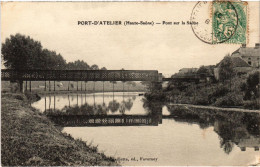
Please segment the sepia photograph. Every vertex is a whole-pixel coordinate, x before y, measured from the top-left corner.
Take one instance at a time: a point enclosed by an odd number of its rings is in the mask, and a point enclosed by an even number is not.
[[[217,0],[215,1],[157,1],[127,2],[109,1],[97,2],[33,1],[12,1],[1,2],[1,166],[260,166],[260,13],[260,1]]]

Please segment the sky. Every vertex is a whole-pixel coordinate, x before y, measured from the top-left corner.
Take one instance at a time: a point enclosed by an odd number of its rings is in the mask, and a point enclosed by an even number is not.
[[[105,67],[112,70],[120,69],[131,70],[157,70],[167,76],[176,72],[183,68],[199,67],[202,65],[216,65],[226,54],[231,53],[240,47],[240,44],[221,44],[211,45],[203,42],[195,36],[190,25],[158,25],[150,26],[132,25],[130,26],[78,25],[78,21],[152,21],[156,22],[169,21],[189,21],[190,19],[192,10],[197,2],[2,2],[1,7],[1,43],[14,34],[19,33],[30,37],[41,42],[43,47],[61,54],[68,62],[80,59],[86,61],[89,65],[96,64],[100,67]],[[248,46],[253,46],[259,42],[259,2],[249,2],[248,11],[249,22],[248,39]]]

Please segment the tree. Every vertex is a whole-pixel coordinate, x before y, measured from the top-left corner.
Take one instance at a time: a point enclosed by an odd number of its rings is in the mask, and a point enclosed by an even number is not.
[[[90,68],[90,67],[87,63],[82,60],[76,60],[78,61],[70,62],[67,64],[67,69],[72,70],[89,70]]]
[[[203,66],[205,65],[202,66],[198,69],[196,73],[199,75],[197,76],[203,77],[213,75],[214,71],[214,66],[210,65],[211,66]]]
[[[5,67],[12,69],[22,70],[25,69],[38,69],[42,67],[43,65],[41,60],[44,58],[41,54],[42,52],[42,47],[41,43],[32,39],[28,36],[27,37],[23,35],[19,34],[15,34],[17,35],[11,35],[9,39],[8,37],[2,45],[2,49],[1,50],[4,62]]]
[[[258,70],[256,71],[252,71],[252,72],[248,74],[246,81],[247,82],[243,85],[242,90],[245,91],[245,95],[244,99],[246,100],[250,100],[252,98],[254,99],[259,97],[259,89],[260,75],[260,71]]]
[[[50,69],[48,70],[55,69],[65,69],[67,65],[65,60],[64,59],[60,54],[56,54],[56,52],[54,51],[50,51],[47,49],[43,49],[41,56],[40,54],[41,60],[41,65],[39,65],[40,69]]]
[[[198,69],[197,74],[203,74],[208,73],[208,70],[204,65],[202,66]]]
[[[11,35],[9,39],[8,37],[5,42],[5,43],[2,44],[2,57],[4,61],[4,64],[7,68],[12,69],[20,70],[39,69],[64,69],[66,65],[66,62],[62,56],[54,51],[50,51],[47,49],[42,49],[42,46],[40,42],[32,39],[28,36],[27,37],[23,35],[19,34],[15,34],[17,35]]]
[[[230,55],[228,55],[230,54],[226,55],[222,61],[220,62],[219,67],[219,77],[220,81],[224,82],[226,80],[230,80],[231,82],[232,75],[233,77],[235,71],[234,70],[232,60]]]
[[[99,69],[98,65],[95,64],[91,66],[90,69],[93,70],[99,70]]]
[[[119,109],[120,105],[116,100],[112,100],[114,101],[110,101],[108,105],[109,110],[113,113],[114,113]]]
[[[125,105],[126,110],[130,111],[133,105],[133,101],[130,99],[129,99],[125,102],[123,102]]]

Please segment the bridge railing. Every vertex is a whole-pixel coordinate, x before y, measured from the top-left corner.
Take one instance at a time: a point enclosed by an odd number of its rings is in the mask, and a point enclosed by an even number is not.
[[[158,81],[158,71],[154,70],[20,70],[4,69],[2,70],[1,71],[1,76],[2,80],[20,80],[41,81],[45,81],[49,80],[54,81],[154,81],[154,82]]]
[[[162,119],[159,115],[155,116],[141,115],[61,115],[57,116],[47,115],[55,124],[66,127],[67,126],[75,127],[76,126],[139,126],[144,125],[149,126],[147,125],[153,126],[157,126],[162,123]]]

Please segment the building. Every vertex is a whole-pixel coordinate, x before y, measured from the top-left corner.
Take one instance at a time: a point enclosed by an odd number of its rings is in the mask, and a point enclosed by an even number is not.
[[[240,57],[231,57],[232,64],[234,69],[237,73],[245,73],[249,72],[253,70],[253,67],[251,66]],[[223,60],[215,66],[217,67],[215,68],[214,69],[214,75],[216,80],[219,80],[220,76],[219,78],[220,63],[221,64]]]
[[[246,47],[246,44],[242,44],[242,46],[234,52],[233,52],[231,56],[234,57],[239,57],[241,58],[251,66],[255,68],[259,68],[260,66],[260,50],[259,43],[257,43],[256,42],[255,47]]]
[[[192,74],[197,72],[198,68],[183,68],[179,70],[178,74],[182,75],[187,74]]]
[[[257,43],[256,42],[255,47],[246,47],[246,45],[244,44],[238,49],[231,54],[231,60],[234,68],[237,73],[247,73],[253,70],[253,69],[260,68],[260,50],[259,43]],[[218,79],[219,81],[219,67],[221,63],[223,60],[219,62],[214,69],[214,75],[217,81]]]

